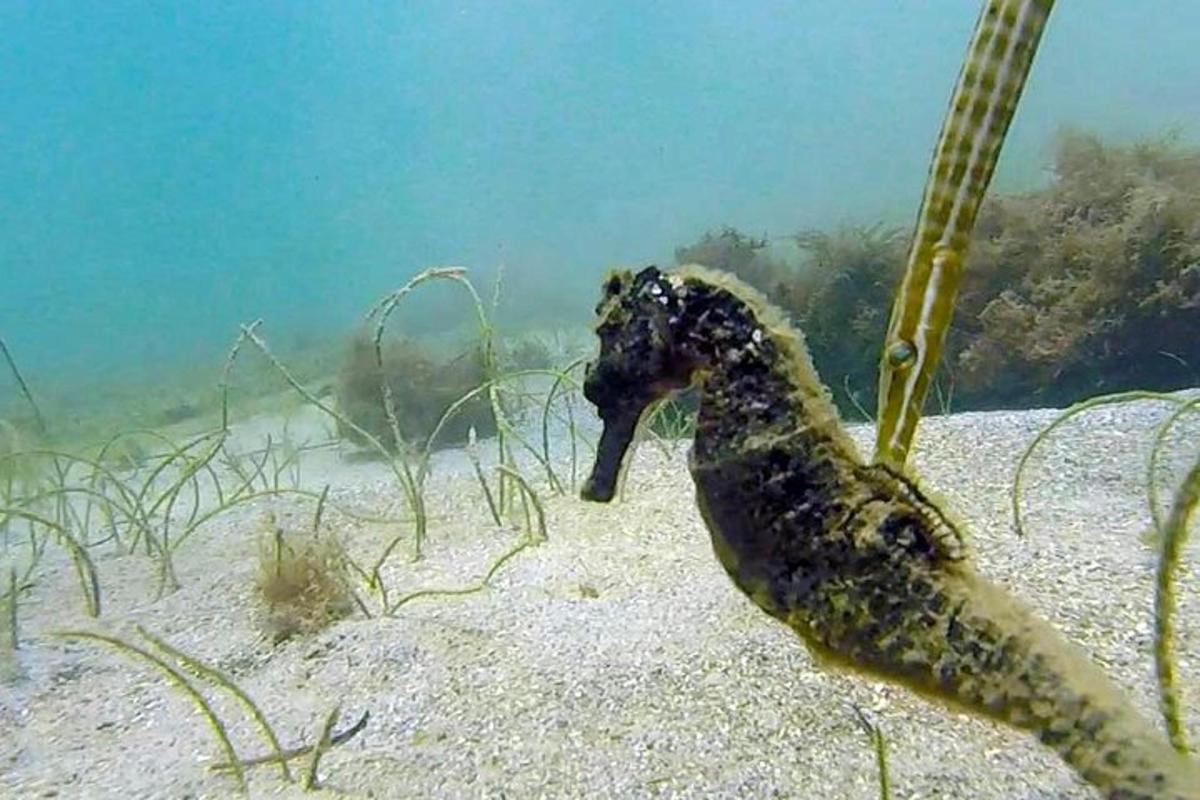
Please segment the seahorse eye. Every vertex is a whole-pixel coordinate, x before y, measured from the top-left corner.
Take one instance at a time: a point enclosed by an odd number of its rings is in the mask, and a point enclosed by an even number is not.
[[[916,358],[916,349],[912,344],[904,340],[900,340],[890,345],[887,351],[887,359],[890,366],[896,369],[903,369],[912,365]]]

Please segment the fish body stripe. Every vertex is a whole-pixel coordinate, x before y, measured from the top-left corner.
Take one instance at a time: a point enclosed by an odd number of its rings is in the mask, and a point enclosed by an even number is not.
[[[892,312],[881,365],[876,460],[897,468],[903,468],[933,374],[938,366],[957,295],[970,236],[981,203],[996,166],[1001,147],[1032,64],[1053,0],[989,0],[982,10],[938,140],[904,274]],[[897,363],[887,355],[902,342],[915,350],[915,358]]]

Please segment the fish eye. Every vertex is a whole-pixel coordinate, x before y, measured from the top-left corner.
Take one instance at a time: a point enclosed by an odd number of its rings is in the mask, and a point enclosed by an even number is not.
[[[887,360],[889,365],[895,369],[904,369],[912,365],[916,358],[916,349],[910,342],[903,340],[899,340],[891,345],[887,351]]]

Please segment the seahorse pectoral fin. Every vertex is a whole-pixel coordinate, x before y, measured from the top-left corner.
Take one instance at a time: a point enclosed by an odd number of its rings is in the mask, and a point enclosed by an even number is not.
[[[581,495],[584,500],[599,502],[610,502],[615,494],[618,479],[624,457],[632,441],[638,420],[638,415],[627,411],[621,411],[603,416],[603,428],[597,449],[592,471],[582,489]]]

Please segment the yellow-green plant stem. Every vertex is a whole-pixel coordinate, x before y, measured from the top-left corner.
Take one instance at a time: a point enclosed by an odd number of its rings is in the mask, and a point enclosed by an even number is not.
[[[476,446],[476,432],[473,425],[469,430],[466,452],[474,473],[480,485],[491,516],[497,527],[501,526],[503,522],[488,481],[483,471]]]
[[[241,766],[245,768],[274,764],[281,760],[288,761],[311,754],[316,746],[315,744],[288,749],[281,752],[245,759],[239,762]],[[371,715],[368,710],[350,728],[330,736],[330,747],[342,745],[358,735],[366,726]],[[213,771],[229,771],[233,766],[226,762],[220,762],[210,766]]]
[[[324,486],[317,501],[312,527],[312,531],[315,536],[319,536],[324,509],[327,501],[330,488],[330,484],[326,483]]]
[[[1178,406],[1157,426],[1145,476],[1149,508],[1160,550],[1156,576],[1154,657],[1161,710],[1172,745],[1182,753],[1190,753],[1190,741],[1183,723],[1181,693],[1177,679],[1174,620],[1177,574],[1196,508],[1200,500],[1200,459],[1194,464],[1177,491],[1169,516],[1165,521],[1161,515],[1156,478],[1166,436],[1183,415],[1196,410],[1200,403],[1200,398],[1187,399],[1168,393],[1136,390],[1091,398],[1073,405],[1040,431],[1021,456],[1015,472],[1011,499],[1014,523],[1018,536],[1025,533],[1020,504],[1021,483],[1025,468],[1037,446],[1054,430],[1085,411],[1104,406],[1147,400],[1169,403]]]
[[[256,330],[262,323],[262,319],[257,319],[247,325],[240,326],[240,331],[229,351],[224,362],[219,383],[219,387],[221,415],[221,430],[229,430],[229,379],[242,347],[254,335]],[[267,356],[270,361],[272,356]]]
[[[527,529],[527,533],[533,540],[535,544],[545,542],[548,538],[544,510],[539,498],[524,476],[517,470],[501,464],[497,469],[508,474],[516,483],[535,510],[538,525],[535,533],[531,527]]]
[[[551,462],[549,424],[549,418],[554,400],[564,384],[569,383],[571,391],[579,391],[582,387],[571,376],[571,372],[586,363],[586,359],[580,358],[571,362],[561,369],[555,377],[543,403],[541,428],[543,460],[549,474],[553,476],[553,471],[549,466]],[[571,450],[571,487],[574,492],[577,459],[576,436],[573,413],[569,404],[569,395],[563,393],[568,402],[567,408],[570,415],[569,433]]]
[[[41,515],[18,508],[0,508],[0,516],[21,518],[29,522],[41,525],[57,533],[59,541],[67,550],[76,569],[85,601],[87,613],[92,617],[98,617],[101,611],[101,596],[99,580],[95,567],[85,548],[81,546],[64,526]]]
[[[221,671],[194,658],[176,648],[139,625],[136,629],[140,635],[161,651],[175,659],[192,672],[225,690],[235,697],[254,720],[279,762],[282,777],[288,781],[292,780],[278,737],[264,714],[254,701],[230,678]]]
[[[434,588],[417,590],[401,596],[385,610],[388,616],[394,615],[399,608],[415,600],[426,597],[445,596],[463,596],[478,593],[487,588],[492,577],[511,559],[527,548],[535,544],[530,538],[524,537],[520,541],[494,561],[482,579],[470,586],[457,588]]]
[[[32,410],[39,433],[45,435],[47,431],[45,420],[38,406],[28,385],[18,367],[4,339],[0,336],[0,352],[3,356],[23,396]]]
[[[20,584],[15,566],[9,566],[9,587],[6,595],[7,613],[9,625],[9,645],[11,650],[15,651],[19,649],[18,610]]]
[[[1184,401],[1179,401],[1180,405],[1162,422],[1156,432],[1148,461],[1146,481],[1149,512],[1153,521],[1156,533],[1161,534],[1164,522],[1159,499],[1157,478],[1161,454],[1170,431],[1185,414],[1200,411],[1200,396]],[[1178,399],[1165,394],[1162,399],[1176,400]]]
[[[1005,137],[1030,69],[1054,0],[987,0],[981,12],[938,140],[904,273],[893,308],[881,359],[876,462],[903,470],[928,391],[938,365],[953,311],[975,218],[993,173]]]
[[[327,716],[322,727],[317,743],[312,749],[309,765],[305,775],[304,784],[305,790],[310,791],[318,789],[318,770],[320,760],[324,754],[332,745],[331,737],[333,728],[340,714],[340,704],[334,706]]]
[[[227,761],[234,765],[232,770],[240,792],[244,795],[249,795],[244,771],[241,767],[236,751],[229,737],[224,724],[201,693],[188,680],[184,674],[163,659],[149,651],[114,637],[85,631],[63,631],[52,634],[61,638],[89,640],[105,644],[124,654],[138,657],[160,670],[169,681],[188,696],[206,719],[226,756]]]
[[[290,386],[295,391],[307,402],[359,435],[384,458],[391,469],[413,515],[415,535],[413,559],[421,558],[421,543],[427,523],[424,504],[419,487],[402,455],[393,456],[378,438],[355,423],[336,409],[323,402],[301,384],[272,352],[255,330],[257,323],[241,327],[244,337],[255,345]],[[381,593],[386,602],[386,590],[382,583],[382,567],[402,537],[395,537],[382,553],[371,572],[370,588]]]
[[[1014,474],[1010,500],[1015,530],[1020,537],[1026,534],[1020,503],[1021,490],[1025,468],[1039,445],[1056,429],[1083,412],[1104,406],[1116,405],[1137,400],[1152,400],[1178,404],[1183,402],[1180,398],[1161,392],[1137,390],[1093,397],[1072,405],[1039,432],[1026,448],[1018,461]],[[1149,486],[1154,486],[1151,478]]]
[[[445,280],[459,284],[469,293],[477,319],[485,382],[487,386],[490,406],[497,429],[498,446],[500,463],[506,463],[507,452],[504,437],[505,417],[493,382],[498,374],[494,346],[494,329],[482,300],[474,286],[466,276],[467,271],[460,267],[440,267],[428,269],[420,273],[399,289],[382,298],[368,311],[367,318],[376,320],[374,341],[376,360],[381,376],[381,385],[386,413],[399,451],[403,447],[390,386],[383,376],[382,341],[387,320],[402,300],[421,284],[435,280]],[[505,506],[504,486],[501,482],[499,494],[499,504],[502,512]]]
[[[448,406],[432,429],[422,454],[418,473],[422,480],[427,473],[434,443],[447,423],[467,403],[486,392],[490,394],[506,383],[530,376],[551,376],[569,381],[574,385],[579,385],[564,372],[545,369],[532,369],[516,371],[498,375],[471,389]],[[547,421],[543,415],[543,445],[540,451],[521,435],[503,418],[498,419],[497,430],[505,432],[546,469],[551,488],[561,488],[561,481],[554,472],[549,452]],[[511,458],[501,459],[500,465],[511,466]],[[498,503],[498,507],[502,512],[505,507]]]
[[[870,739],[876,760],[880,800],[890,800],[892,795],[891,788],[890,774],[888,764],[887,741],[880,727],[868,719],[865,713],[857,705],[852,705],[860,726]]]
[[[1195,462],[1176,493],[1171,512],[1162,530],[1162,540],[1157,572],[1155,602],[1155,636],[1154,655],[1160,694],[1160,706],[1172,745],[1181,753],[1190,753],[1190,742],[1182,719],[1180,690],[1176,678],[1175,639],[1174,614],[1176,605],[1175,588],[1182,555],[1200,499],[1200,455]]]

